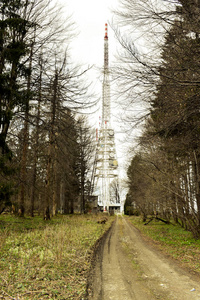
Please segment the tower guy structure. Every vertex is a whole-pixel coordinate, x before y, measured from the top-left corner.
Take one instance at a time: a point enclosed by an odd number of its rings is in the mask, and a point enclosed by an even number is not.
[[[97,140],[96,154],[94,166],[94,193],[98,195],[98,206],[101,211],[105,211],[120,210],[120,202],[118,188],[118,164],[116,155],[115,144],[115,133],[111,125],[111,110],[110,89],[109,66],[108,36],[108,28],[106,23],[105,25],[104,48],[104,63],[103,74],[102,97],[102,112],[101,123],[99,133],[97,132],[96,140]]]

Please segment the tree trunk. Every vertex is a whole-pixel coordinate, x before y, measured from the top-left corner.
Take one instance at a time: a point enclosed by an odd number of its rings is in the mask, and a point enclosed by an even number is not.
[[[65,180],[61,179],[60,186],[60,209],[61,215],[64,211],[64,201],[65,193],[64,195],[65,187],[64,181]]]
[[[32,184],[31,203],[30,213],[32,217],[34,217],[35,199],[35,193],[37,174],[37,164],[38,160],[39,142],[39,125],[41,110],[41,103],[42,85],[42,71],[43,73],[42,66],[42,59],[40,56],[40,63],[39,61],[40,67],[39,85],[38,96],[37,117],[36,122],[36,129],[35,140],[35,144],[33,156],[34,163],[33,164],[33,173]]]
[[[57,177],[56,162],[56,158],[55,160],[52,168],[53,172],[53,180],[52,187],[53,191],[52,200],[52,216],[55,216],[56,215],[57,207]]]
[[[44,219],[46,220],[50,219],[50,197],[51,179],[54,177],[52,173],[56,170],[52,170],[54,164],[53,162],[55,159],[55,128],[56,108],[57,95],[58,81],[58,75],[56,70],[53,89],[52,109],[51,118],[51,124],[49,141],[48,154],[47,169],[46,173],[45,188],[46,193],[45,197],[44,208]]]
[[[198,153],[197,155],[195,151],[194,150],[195,164],[195,179],[196,183],[195,181],[196,191],[196,196],[197,212],[197,226],[200,227],[200,173],[199,175],[200,167],[200,156]]]
[[[85,203],[85,192],[84,194],[85,190],[84,188],[85,184],[85,177],[82,173],[81,178],[81,213],[85,213],[86,212]]]
[[[21,161],[20,180],[20,184],[19,203],[19,207],[18,214],[21,218],[22,217],[24,216],[25,208],[25,190],[27,178],[27,158],[28,146],[29,132],[28,125],[29,119],[28,121],[29,115],[29,107],[28,109],[29,104],[27,102],[26,109],[24,125],[23,144],[22,157]]]
[[[22,154],[21,165],[20,176],[21,180],[20,184],[19,205],[19,210],[18,212],[19,216],[24,216],[25,208],[25,190],[27,182],[27,155],[28,151],[29,131],[29,108],[31,85],[31,72],[28,76],[27,85],[27,96],[25,110],[24,128],[23,137],[23,145]],[[29,66],[29,70],[33,69],[32,68],[33,44],[32,43],[31,49]]]

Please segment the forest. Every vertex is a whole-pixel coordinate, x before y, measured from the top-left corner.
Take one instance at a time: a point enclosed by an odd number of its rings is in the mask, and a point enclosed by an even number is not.
[[[155,297],[161,299],[195,299],[199,296],[200,246],[200,0],[119,0],[119,6],[113,13],[113,19],[109,24],[115,34],[119,49],[116,62],[110,69],[111,85],[117,88],[112,93],[121,139],[122,155],[127,164],[126,172],[127,178],[120,181],[127,184],[119,186],[117,181],[112,182],[110,190],[124,194],[127,189],[124,211],[127,216],[91,213],[90,198],[92,188],[91,177],[95,156],[95,145],[96,131],[92,129],[88,116],[98,107],[99,97],[90,93],[90,84],[87,74],[88,69],[76,64],[71,55],[70,43],[76,36],[76,24],[54,0],[1,0],[0,5],[0,237],[0,299],[87,299],[92,290],[100,292],[97,299],[113,297],[113,292],[122,297],[143,299]]]
[[[41,214],[46,221],[58,212],[71,214],[76,209],[83,213],[87,210],[85,197],[89,194],[90,185],[87,175],[91,166],[94,149],[93,138],[94,134],[89,125],[86,117],[79,112],[88,109],[95,105],[95,101],[87,92],[88,84],[85,78],[86,70],[71,61],[69,48],[70,42],[76,34],[74,24],[71,17],[66,17],[62,10],[53,0],[2,0],[0,4],[0,213],[10,210],[19,216]]]
[[[71,61],[69,48],[71,39],[75,36],[74,23],[70,17],[64,17],[62,10],[50,0],[3,0],[0,5],[0,213],[8,209],[22,217],[26,213],[31,216],[40,213],[46,221],[58,211],[73,214],[77,209],[82,213],[87,211],[87,197],[90,193],[91,185],[88,174],[91,170],[95,150],[94,139],[95,135],[82,111],[96,104],[94,97],[88,95],[88,84],[85,78],[86,71]],[[123,111],[123,122],[131,144],[131,154],[127,171],[128,183],[128,191],[125,204],[125,214],[141,214],[146,222],[148,215],[161,218],[167,222],[172,220],[193,233],[194,237],[200,238],[200,100],[200,0],[159,0],[141,1],[121,0],[120,9],[115,11],[115,31],[121,50],[117,63],[112,70],[113,79],[117,82],[117,95],[120,107]],[[132,134],[139,127],[140,134],[135,144]]]
[[[146,108],[137,115],[129,116],[129,121],[133,128],[133,122],[142,124],[141,134],[132,150],[132,158],[127,171],[129,191],[126,199],[125,208],[126,214],[141,214],[146,223],[148,215],[168,221],[172,220],[193,233],[196,238],[200,238],[200,109],[200,1],[196,0],[162,1],[138,1],[136,5],[128,0],[122,0],[124,10],[117,13],[122,23],[128,25],[132,32],[137,32],[139,27],[148,40],[145,46],[150,45],[146,52],[138,49],[133,39],[120,39],[125,51],[123,59],[126,67],[118,67],[118,77],[121,77],[121,88],[124,83],[128,96],[125,103],[131,105],[133,110],[140,105]],[[154,48],[150,44],[153,40]]]

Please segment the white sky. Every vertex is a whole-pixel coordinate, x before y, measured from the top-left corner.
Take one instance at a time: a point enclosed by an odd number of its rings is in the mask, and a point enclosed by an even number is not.
[[[72,57],[76,60],[81,63],[102,67],[103,63],[103,48],[105,27],[105,23],[112,21],[113,14],[111,10],[117,7],[118,0],[59,0],[66,8],[67,14],[72,15],[72,19],[77,25],[77,30],[79,34],[72,43],[73,50]],[[116,41],[115,43],[114,35],[111,28],[108,29],[110,51],[109,52],[111,62],[114,55],[115,47]]]
[[[118,0],[56,0],[64,6],[67,15],[72,15],[72,21],[74,21],[76,25],[77,36],[70,42],[70,58],[74,64],[84,66],[86,70],[88,66],[92,66],[92,69],[87,72],[88,82],[91,81],[92,85],[90,89],[91,93],[95,92],[100,99],[102,96],[102,78],[103,80],[102,72],[104,60],[104,45],[105,27],[105,23],[108,23],[109,53],[109,65],[112,66],[112,62],[114,62],[117,49],[117,42],[112,29],[110,25],[114,16],[113,10],[116,9],[119,4]],[[101,116],[101,103],[99,103],[99,110],[96,115],[93,116],[93,123],[95,127],[98,127],[99,121],[99,116]],[[112,93],[112,85],[111,87],[111,95]],[[111,102],[113,100],[111,96]]]

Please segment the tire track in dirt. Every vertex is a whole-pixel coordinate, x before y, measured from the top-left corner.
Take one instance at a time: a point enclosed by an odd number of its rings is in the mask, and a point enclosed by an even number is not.
[[[200,289],[198,289],[200,283],[191,278],[186,272],[171,263],[168,259],[158,252],[151,248],[145,243],[137,229],[124,218],[118,217],[105,237],[97,252],[94,266],[90,278],[88,298],[90,300],[148,300],[162,299],[163,300],[200,300]],[[196,288],[194,292],[190,292],[192,288]]]

